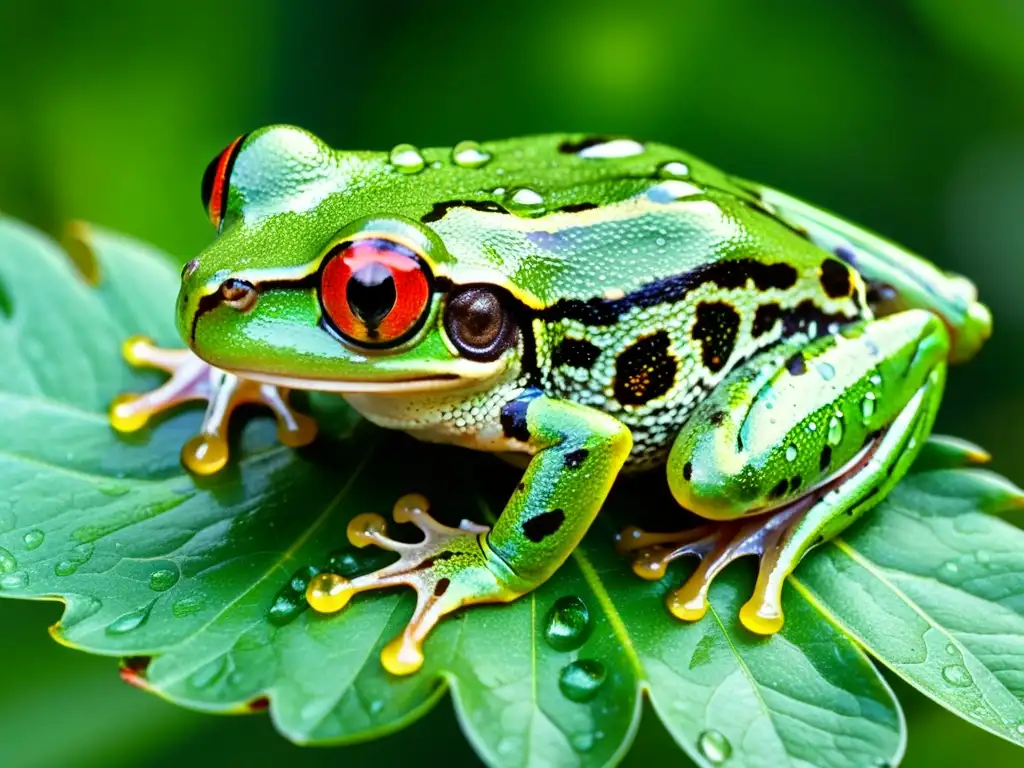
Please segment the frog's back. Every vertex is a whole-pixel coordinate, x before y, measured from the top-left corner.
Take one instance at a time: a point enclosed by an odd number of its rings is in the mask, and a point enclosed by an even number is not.
[[[632,427],[635,447],[630,462],[635,467],[660,462],[695,405],[742,360],[788,336],[819,336],[866,315],[863,280],[849,267],[774,218],[760,201],[738,188],[721,172],[671,148],[615,139],[604,144],[552,136],[550,152],[572,151],[560,160],[537,155],[534,167],[521,167],[497,193],[499,200],[454,203],[431,223],[453,255],[462,281],[479,269],[504,285],[522,309],[520,322],[525,337],[523,368],[531,384],[557,395],[610,412]],[[547,172],[545,162],[569,167],[562,173]],[[501,164],[501,149],[494,146],[494,162]]]

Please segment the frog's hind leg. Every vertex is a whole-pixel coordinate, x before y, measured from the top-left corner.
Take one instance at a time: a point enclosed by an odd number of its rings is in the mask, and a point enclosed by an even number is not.
[[[744,181],[735,181],[757,195],[775,216],[806,236],[818,246],[834,255],[858,272],[867,283],[867,300],[877,315],[884,316],[909,309],[925,309],[939,316],[949,330],[951,345],[950,361],[954,363],[964,362],[974,356],[991,334],[992,320],[990,310],[977,300],[977,290],[970,281],[959,275],[944,272],[923,258],[855,224],[773,189]],[[824,282],[828,273],[822,272]]]
[[[278,387],[249,380],[212,367],[188,349],[166,349],[155,346],[148,338],[132,336],[123,345],[123,355],[134,366],[156,368],[171,375],[162,386],[142,394],[122,394],[115,399],[110,408],[109,419],[114,429],[120,432],[133,432],[143,428],[153,416],[187,402],[201,401],[209,403],[199,433],[182,447],[182,462],[192,472],[202,475],[214,474],[225,466],[229,457],[227,430],[231,415],[238,406],[244,404],[263,404],[272,410],[278,423],[278,438],[285,445],[296,447],[308,444],[316,437],[316,423],[307,416],[293,410],[288,402],[289,392]]]
[[[948,339],[944,326],[933,314],[912,310],[891,317],[859,323],[835,337],[823,338],[805,346],[791,340],[756,358],[732,374],[699,408],[676,439],[668,466],[670,487],[681,506],[719,522],[682,534],[650,534],[629,528],[620,536],[619,548],[636,553],[635,571],[656,579],[673,559],[693,553],[702,561],[688,581],[669,598],[669,607],[680,619],[695,620],[704,614],[710,581],[732,560],[756,554],[761,560],[755,595],[741,610],[741,621],[755,633],[772,633],[782,627],[781,590],[785,579],[809,549],[837,534],[882,498],[906,472],[931,429],[944,381]]]

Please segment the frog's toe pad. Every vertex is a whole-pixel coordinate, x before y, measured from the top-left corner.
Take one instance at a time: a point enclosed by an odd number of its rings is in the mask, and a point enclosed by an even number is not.
[[[288,390],[242,378],[213,367],[187,349],[165,349],[158,347],[149,339],[140,336],[127,339],[122,348],[125,359],[134,366],[156,368],[169,373],[171,378],[155,389],[141,394],[122,394],[113,401],[109,414],[111,426],[119,432],[131,432],[143,428],[153,416],[183,403],[198,401],[209,403],[200,432],[186,443],[181,452],[182,463],[196,475],[210,475],[222,469],[230,460],[226,428],[237,405],[253,403],[268,406],[275,416],[279,441],[290,447],[298,447],[312,442],[317,432],[315,421],[291,408],[288,401]]]
[[[802,517],[797,510],[788,509],[743,522],[715,523],[676,533],[649,533],[630,526],[617,536],[618,551],[632,554],[632,566],[635,573],[645,579],[660,579],[672,561],[686,555],[694,555],[700,558],[699,565],[683,585],[669,594],[666,601],[669,612],[683,621],[698,621],[708,610],[708,591],[714,579],[731,562],[748,555],[757,555],[760,560],[758,577],[753,596],[741,609],[739,619],[749,631],[763,635],[773,634],[782,628],[784,618],[781,607],[781,591],[785,578],[796,564],[781,562],[781,543],[792,528]]]
[[[391,539],[387,534],[387,523],[381,515],[361,514],[351,520],[347,530],[349,541],[358,548],[373,545],[396,553],[400,556],[394,563],[377,571],[348,580],[336,574],[322,573],[312,579],[306,593],[307,603],[319,613],[334,613],[345,607],[353,595],[360,592],[402,585],[411,587],[418,593],[415,611],[404,631],[381,651],[382,665],[392,674],[401,675],[413,673],[423,665],[422,643],[441,617],[463,606],[478,603],[508,602],[522,594],[512,586],[513,579],[502,562],[487,550],[482,538],[488,528],[464,521],[459,529],[440,524],[427,513],[428,501],[417,493],[400,498],[393,508],[393,519],[399,523],[412,523],[423,532],[424,538],[414,544]]]

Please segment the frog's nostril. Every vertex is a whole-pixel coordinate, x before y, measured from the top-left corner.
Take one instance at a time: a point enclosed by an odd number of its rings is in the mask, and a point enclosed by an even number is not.
[[[254,286],[247,281],[231,278],[220,285],[220,295],[224,303],[239,311],[244,312],[249,310],[255,305],[258,295]]]
[[[196,257],[192,259],[183,266],[180,279],[185,280],[191,277],[195,273],[199,266],[199,261]]]

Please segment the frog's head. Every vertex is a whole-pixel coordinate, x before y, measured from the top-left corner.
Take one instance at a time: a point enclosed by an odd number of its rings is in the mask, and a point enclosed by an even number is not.
[[[211,365],[259,380],[291,387],[354,393],[420,392],[477,387],[507,372],[518,360],[519,337],[514,307],[499,279],[486,271],[461,269],[438,236],[411,213],[431,191],[417,190],[379,153],[335,153],[306,131],[277,125],[238,139],[212,162],[203,180],[203,202],[220,235],[211,246],[184,267],[178,305],[179,330],[190,347]]]

